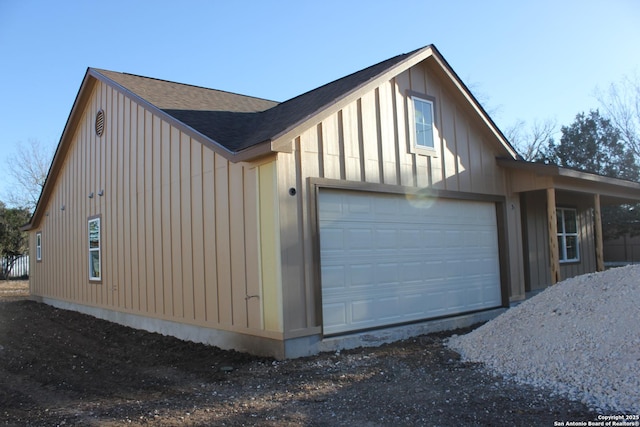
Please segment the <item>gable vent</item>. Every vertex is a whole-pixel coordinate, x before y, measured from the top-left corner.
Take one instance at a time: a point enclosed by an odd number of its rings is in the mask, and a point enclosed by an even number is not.
[[[97,112],[95,122],[95,131],[97,136],[100,137],[103,135],[104,129],[104,112],[102,109]]]

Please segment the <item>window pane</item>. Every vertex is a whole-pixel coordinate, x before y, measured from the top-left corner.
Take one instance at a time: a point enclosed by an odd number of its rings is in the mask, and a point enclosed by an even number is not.
[[[564,215],[565,233],[577,233],[577,224],[576,211],[574,210],[564,210]]]
[[[563,210],[559,209],[556,210],[557,228],[557,233],[563,233],[564,230],[563,225]]]
[[[414,99],[415,128],[416,136],[416,144],[419,146],[434,148],[433,133],[433,115],[432,104],[418,99]]]
[[[89,264],[90,272],[90,278],[100,278],[100,252],[96,250],[97,251],[90,251],[89,256],[90,254],[90,266]]]
[[[99,221],[97,220],[93,220],[89,222],[89,237],[90,247],[98,247],[97,245],[99,242]],[[93,245],[95,244],[96,246]]]
[[[575,236],[567,236],[566,239],[566,255],[567,255],[566,259],[569,260],[573,260],[578,258],[577,245],[577,237]]]
[[[564,238],[561,236],[557,236],[558,244],[559,260],[561,261],[566,259],[564,253],[565,255],[564,242]]]

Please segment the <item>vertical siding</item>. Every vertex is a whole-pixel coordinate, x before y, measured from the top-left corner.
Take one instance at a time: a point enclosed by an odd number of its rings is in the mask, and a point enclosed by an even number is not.
[[[297,330],[316,327],[319,323],[316,280],[313,274],[315,263],[312,237],[314,233],[313,213],[309,209],[310,203],[307,182],[308,177],[320,177],[360,182],[422,187],[488,194],[505,194],[503,173],[499,171],[494,159],[497,154],[487,140],[487,135],[479,131],[471,112],[460,106],[460,99],[451,95],[456,89],[449,88],[423,64],[419,64],[378,87],[302,133],[292,141],[293,153],[278,153],[278,185],[282,254],[282,280],[286,334],[294,335]],[[411,145],[413,128],[408,92],[435,97],[435,121],[438,149],[434,157],[414,153]],[[522,263],[516,263],[514,268],[509,268],[512,283],[522,283]],[[518,215],[509,215],[507,219],[509,231],[517,230]],[[521,242],[517,238],[508,240],[516,255],[521,253]],[[293,187],[298,191],[295,197],[289,196],[288,189]],[[513,200],[514,205],[519,205],[519,200]]]
[[[282,321],[270,321],[282,315],[276,304],[266,319],[264,304],[263,275],[267,272],[269,292],[277,294],[279,271],[262,263],[262,217],[259,210],[269,192],[275,201],[275,169],[274,165],[233,164],[179,129],[107,85],[96,83],[73,135],[65,142],[66,156],[41,222],[30,237],[33,242],[36,231],[41,231],[43,238],[43,262],[33,264],[31,286],[34,295],[192,324],[257,334],[264,329],[267,337],[282,329]],[[101,216],[102,281],[98,283],[88,281],[87,218],[95,215]],[[105,110],[105,133],[97,138],[93,127],[95,115],[99,109]],[[327,126],[331,135],[338,135],[338,121]],[[277,222],[275,205],[265,217]],[[326,153],[336,158],[336,144]],[[268,180],[261,187],[260,179]]]
[[[529,290],[541,289],[550,285],[551,275],[549,264],[548,234],[546,208],[546,197],[544,191],[529,192],[524,196],[526,200],[526,216],[524,223],[527,235],[525,253],[527,257],[529,276]],[[590,201],[585,198],[559,192],[556,195],[556,203],[558,207],[576,208],[578,212],[579,246],[580,262],[560,263],[561,280],[596,271],[595,258],[595,247],[593,221]]]

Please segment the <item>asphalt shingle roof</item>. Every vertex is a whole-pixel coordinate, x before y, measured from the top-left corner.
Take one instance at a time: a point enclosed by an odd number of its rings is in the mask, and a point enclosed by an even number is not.
[[[104,70],[95,70],[178,120],[233,152],[238,152],[270,139],[335,102],[350,92],[406,59],[416,51],[394,57],[332,82],[282,103],[221,91],[128,74]]]

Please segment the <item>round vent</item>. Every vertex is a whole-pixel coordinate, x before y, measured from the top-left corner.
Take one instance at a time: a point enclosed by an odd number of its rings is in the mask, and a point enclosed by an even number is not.
[[[95,131],[97,136],[100,137],[103,135],[104,129],[104,112],[102,109],[97,112],[95,122]]]

